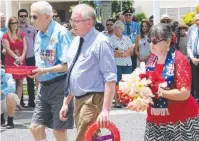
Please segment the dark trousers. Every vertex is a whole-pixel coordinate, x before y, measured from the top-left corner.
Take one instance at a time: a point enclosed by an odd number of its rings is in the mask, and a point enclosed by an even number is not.
[[[2,52],[3,48],[2,43],[1,46],[1,62],[3,66],[4,64],[4,60],[5,56]]]
[[[29,97],[28,103],[30,104],[34,103],[35,97],[34,83],[34,79],[30,78],[27,78],[27,89]],[[35,57],[29,57],[31,58],[27,58],[26,61],[26,65],[29,66],[35,66]],[[23,102],[23,97],[22,95],[21,102],[22,104]]]
[[[136,69],[137,65],[137,57],[138,56],[134,55],[132,57],[131,55],[132,65],[132,71],[134,71]]]
[[[199,105],[199,63],[196,67],[191,61],[192,73],[192,89],[191,90],[192,94],[198,103]]]

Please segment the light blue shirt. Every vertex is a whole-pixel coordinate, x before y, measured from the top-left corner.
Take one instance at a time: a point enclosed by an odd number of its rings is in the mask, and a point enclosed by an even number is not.
[[[66,28],[62,26],[58,23],[52,20],[49,25],[46,32],[44,33],[43,34],[40,30],[38,33],[35,40],[35,54],[36,66],[40,68],[46,68],[58,65],[59,64],[64,64],[67,62],[67,58],[66,54],[71,42],[71,38],[72,39],[69,32]],[[49,72],[38,77],[38,81],[41,82],[51,80],[56,77],[66,74],[66,72],[59,73],[55,72]]]
[[[196,37],[197,37],[199,28],[195,25],[197,24],[195,24],[191,26],[188,31],[188,38],[187,49],[187,53],[190,58],[194,58],[193,52],[194,50],[194,45]],[[198,40],[197,49],[197,53],[199,56],[199,42]]]
[[[69,88],[70,93],[75,96],[80,96],[84,95],[89,92],[104,92],[105,86],[105,82],[110,81],[116,82],[117,78],[116,73],[116,67],[114,59],[114,50],[110,43],[108,39],[104,34],[99,32],[94,28],[92,28],[83,38],[84,40],[81,51],[80,55],[72,70],[70,77],[70,81]],[[74,48],[76,51],[78,47],[80,39],[81,38],[77,37],[72,41],[70,48]]]
[[[14,93],[16,89],[15,82],[11,74],[6,74],[1,68],[1,100],[2,100],[9,94]]]
[[[136,42],[135,41],[136,36],[140,34],[140,26],[137,22],[133,22],[133,20],[130,24],[130,35],[127,36],[131,39],[132,43]],[[123,22],[124,26],[123,35],[127,35],[127,23],[125,22]]]
[[[0,29],[3,33],[5,33],[7,32],[7,27],[6,26]]]

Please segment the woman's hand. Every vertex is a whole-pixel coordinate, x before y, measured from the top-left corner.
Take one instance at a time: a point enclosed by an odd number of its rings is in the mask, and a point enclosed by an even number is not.
[[[17,61],[22,64],[24,60],[24,57],[22,56],[18,57],[16,57],[16,61]]]
[[[119,50],[115,50],[114,52],[114,56],[117,58],[122,57],[123,51]]]

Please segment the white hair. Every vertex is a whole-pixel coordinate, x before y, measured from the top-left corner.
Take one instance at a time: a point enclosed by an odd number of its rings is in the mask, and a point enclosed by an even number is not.
[[[120,21],[116,21],[113,26],[115,30],[117,27],[122,27],[122,30],[124,30],[124,24]]]
[[[96,19],[96,13],[95,9],[90,6],[86,4],[79,4],[75,6],[72,10],[72,12],[76,12],[81,13],[81,17],[85,19],[85,20],[92,19],[93,19],[95,24]]]
[[[40,1],[33,3],[30,8],[32,9],[30,10],[35,9],[33,10],[38,10],[40,14],[44,14],[52,16],[52,7],[48,2],[44,1]]]

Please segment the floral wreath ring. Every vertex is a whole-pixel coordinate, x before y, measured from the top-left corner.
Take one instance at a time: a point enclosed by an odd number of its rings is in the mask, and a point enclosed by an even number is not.
[[[111,131],[111,134],[109,135],[101,136],[94,139],[93,138],[93,134],[99,129],[101,128],[97,126],[97,122],[95,122],[90,125],[85,133],[84,137],[84,141],[101,141],[111,139],[114,141],[120,141],[120,133],[117,127],[111,122],[110,121],[109,125],[105,127],[107,129]]]

